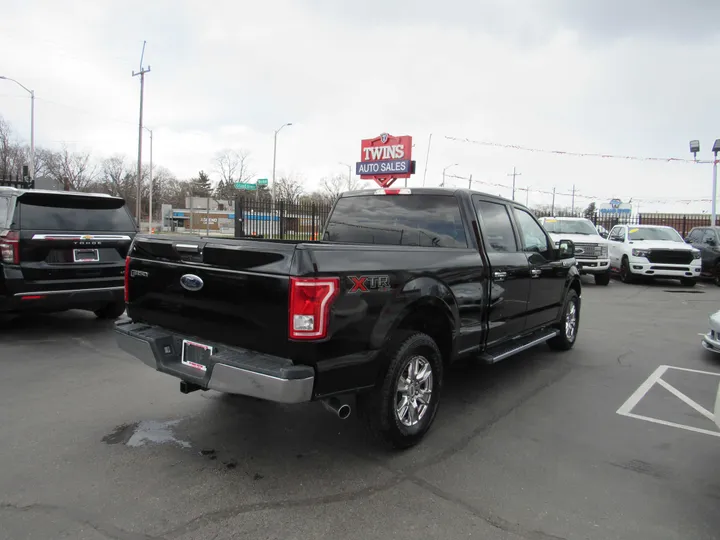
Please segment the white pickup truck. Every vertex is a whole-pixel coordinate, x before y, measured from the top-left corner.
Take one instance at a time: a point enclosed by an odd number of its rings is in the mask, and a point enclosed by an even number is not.
[[[700,251],[685,243],[679,233],[671,227],[655,225],[616,225],[611,231],[609,237],[609,251],[611,268],[618,272],[622,281],[629,283],[642,276],[651,278],[658,277],[679,279],[684,286],[694,286],[700,276],[701,268],[701,255]]]
[[[561,239],[571,239],[575,245],[575,257],[578,269],[581,274],[593,274],[596,285],[608,286],[610,279],[610,267],[608,255],[608,241],[601,236],[596,228],[590,220],[584,218],[568,217],[544,217],[539,219],[557,246]]]

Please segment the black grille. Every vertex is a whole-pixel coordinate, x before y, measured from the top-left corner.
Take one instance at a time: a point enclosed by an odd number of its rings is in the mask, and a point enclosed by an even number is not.
[[[652,249],[649,254],[648,259],[651,263],[670,264],[689,264],[693,259],[693,255],[691,251],[668,250],[660,250]]]

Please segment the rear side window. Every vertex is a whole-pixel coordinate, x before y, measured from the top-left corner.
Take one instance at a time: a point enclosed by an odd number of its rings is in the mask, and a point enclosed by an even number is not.
[[[99,232],[122,231],[128,232],[135,230],[135,225],[123,202],[116,199],[105,198],[62,196],[49,196],[35,194],[23,196],[18,200],[18,207],[20,228],[26,230],[38,230],[80,232],[92,231]]]
[[[452,196],[430,195],[369,195],[339,198],[326,226],[324,239],[331,242],[457,248],[468,248],[464,226],[456,198]]]
[[[517,245],[514,232],[506,206],[501,204],[475,199],[475,204],[482,226],[482,230],[488,251],[497,252],[517,252]]]

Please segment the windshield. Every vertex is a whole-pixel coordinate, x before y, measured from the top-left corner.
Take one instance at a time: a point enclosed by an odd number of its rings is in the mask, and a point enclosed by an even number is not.
[[[416,195],[380,196],[376,195],[344,197],[337,202],[326,227],[325,240],[334,242],[437,247],[467,248],[467,241],[457,201],[453,196]]]
[[[666,241],[681,242],[683,241],[679,234],[674,229],[668,228],[663,228],[646,227],[642,228],[631,228],[629,231],[629,240],[634,241],[652,240],[659,241]]]
[[[543,221],[543,224],[546,230],[550,233],[574,234],[583,235],[598,235],[597,231],[590,221],[582,220],[562,220],[548,219]]]

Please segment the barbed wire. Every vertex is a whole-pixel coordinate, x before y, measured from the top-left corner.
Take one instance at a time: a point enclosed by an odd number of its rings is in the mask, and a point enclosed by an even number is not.
[[[712,164],[713,161],[684,158],[670,157],[647,157],[627,155],[610,154],[590,152],[578,152],[536,148],[513,144],[507,144],[489,141],[479,141],[466,138],[455,137],[446,135],[445,139],[452,141],[484,146],[530,152],[576,157],[590,157],[612,159],[618,159],[636,161],[644,161],[674,163],[697,164]]]

